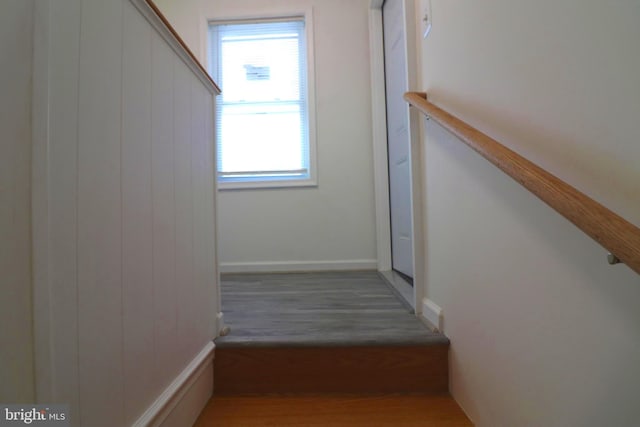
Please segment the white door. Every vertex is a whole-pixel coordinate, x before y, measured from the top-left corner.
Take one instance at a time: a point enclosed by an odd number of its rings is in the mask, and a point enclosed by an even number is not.
[[[405,18],[402,0],[385,0],[383,7],[383,24],[385,67],[387,127],[389,176],[392,257],[392,269],[413,279],[413,260],[411,182],[411,166],[410,155],[411,151],[409,125],[409,108],[402,95],[408,90],[408,84]]]

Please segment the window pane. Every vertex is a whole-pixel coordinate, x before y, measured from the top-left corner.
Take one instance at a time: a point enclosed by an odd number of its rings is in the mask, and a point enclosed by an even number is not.
[[[209,31],[211,44],[210,66],[215,78],[222,88],[222,95],[218,99],[216,123],[217,133],[218,172],[222,182],[247,182],[300,179],[305,180],[311,178],[307,104],[305,22],[299,18],[269,21],[211,23]]]
[[[293,37],[268,39],[264,40],[229,40],[223,38],[222,47],[222,79],[224,87],[222,95],[222,103],[245,101],[250,102],[261,101],[300,100],[300,92],[298,46],[297,34]]]
[[[301,114],[299,105],[283,105],[259,106],[249,105],[221,106],[222,111],[221,136],[223,143],[220,154],[221,167],[220,172],[297,170],[306,168],[301,142]]]

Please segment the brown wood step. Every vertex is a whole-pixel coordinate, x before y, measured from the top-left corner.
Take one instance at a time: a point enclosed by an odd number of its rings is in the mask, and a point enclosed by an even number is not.
[[[331,395],[311,396],[214,396],[203,410],[194,427],[223,426],[227,427],[290,426],[347,427],[396,426],[469,427],[473,425],[453,399],[447,395],[431,395],[344,396]]]
[[[448,393],[448,343],[436,343],[428,345],[394,345],[314,347],[289,347],[285,346],[269,347],[224,346],[216,349],[214,363],[214,395],[241,394],[267,394],[359,393]]]

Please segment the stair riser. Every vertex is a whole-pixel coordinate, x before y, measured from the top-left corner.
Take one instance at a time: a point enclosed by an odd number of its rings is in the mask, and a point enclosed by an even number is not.
[[[448,345],[430,345],[430,346],[301,348],[220,348],[216,350],[214,365],[214,393],[219,395],[232,394],[307,393],[448,393]]]

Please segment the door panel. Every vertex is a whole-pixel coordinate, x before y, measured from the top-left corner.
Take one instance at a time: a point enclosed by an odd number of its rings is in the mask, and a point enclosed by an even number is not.
[[[383,7],[383,18],[386,94],[387,124],[390,200],[392,258],[393,269],[413,278],[413,258],[411,184],[410,138],[409,131],[409,112],[407,104],[403,99],[404,92],[408,90],[406,37],[403,0],[385,0]]]

